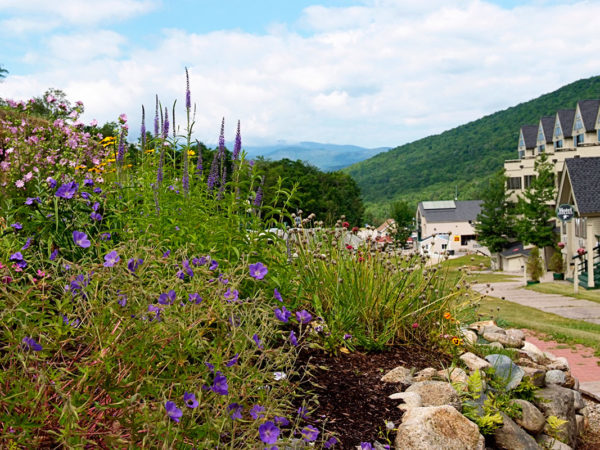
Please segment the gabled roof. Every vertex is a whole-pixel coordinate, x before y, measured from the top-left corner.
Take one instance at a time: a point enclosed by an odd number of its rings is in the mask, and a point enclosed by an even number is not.
[[[600,157],[586,157],[582,158],[569,158],[565,159],[565,165],[571,185],[577,209],[580,215],[589,214],[600,213]]]
[[[582,118],[584,126],[586,131],[591,131],[596,129],[596,121],[598,113],[600,106],[600,100],[583,100],[578,102],[578,106],[581,113]]]
[[[555,116],[543,116],[540,120],[542,127],[546,143],[552,143],[555,121]],[[537,136],[536,139],[537,141]]]
[[[521,128],[521,132],[523,136],[526,148],[528,149],[536,147],[537,139],[538,125],[522,125]]]
[[[529,249],[524,249],[522,242],[517,242],[512,244],[506,249],[500,253],[502,257],[506,258],[510,258],[523,255],[524,256],[528,256],[531,250]]]
[[[480,200],[471,200],[467,201],[454,201],[455,207],[451,208],[425,209],[423,204],[428,202],[420,202],[418,206],[421,215],[430,223],[460,222],[475,221],[477,216],[481,211],[481,204],[484,203]]]
[[[575,109],[562,109],[557,111],[557,117],[560,121],[561,127],[563,133],[563,137],[568,138],[572,137],[572,131],[575,113]]]

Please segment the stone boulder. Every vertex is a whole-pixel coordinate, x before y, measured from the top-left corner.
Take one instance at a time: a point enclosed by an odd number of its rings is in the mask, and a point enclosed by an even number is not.
[[[504,413],[500,413],[503,420],[503,426],[495,431],[494,436],[495,448],[505,450],[539,450],[539,447],[534,438],[517,425],[513,420]]]
[[[458,367],[451,367],[453,368],[444,369],[437,371],[437,377],[447,380],[453,383],[460,383],[467,384],[469,376],[467,374],[464,370]]]
[[[514,399],[513,402],[521,406],[522,412],[521,417],[514,420],[517,424],[527,431],[533,434],[537,434],[542,431],[546,423],[545,417],[533,404],[525,400],[519,399]]]
[[[553,385],[537,391],[537,397],[541,400],[534,402],[538,409],[543,413],[546,418],[554,416],[567,422],[558,430],[558,435],[561,440],[572,446],[575,444],[577,433],[577,426],[575,416],[575,395],[573,390]]]
[[[424,381],[412,384],[406,391],[406,393],[416,393],[420,395],[423,407],[432,406],[436,406],[449,405],[460,411],[462,407],[460,399],[457,393],[450,383],[439,381]]]
[[[540,435],[537,439],[538,443],[541,444],[542,448],[550,450],[574,450],[571,446],[565,444],[556,439],[553,438],[547,435]]]
[[[478,370],[482,370],[486,368],[490,367],[490,363],[483,359],[470,352],[466,352],[460,356],[461,361],[472,371]]]
[[[415,382],[420,382],[432,380],[433,378],[437,376],[437,370],[433,368],[430,367],[428,368],[423,369],[415,374],[413,380]]]
[[[404,386],[407,386],[411,384],[413,380],[412,370],[406,368],[402,366],[400,366],[391,370],[384,375],[381,379],[382,382],[396,384],[400,384]]]
[[[415,392],[403,392],[399,393],[395,393],[389,396],[390,399],[395,400],[399,400],[403,403],[398,404],[398,408],[405,411],[412,408],[419,407],[423,405],[422,399],[419,393]]]
[[[545,385],[556,385],[563,386],[566,382],[566,376],[564,371],[558,370],[549,370],[545,376]]]
[[[512,361],[508,356],[497,354],[487,355],[485,358],[495,370],[495,375],[505,381],[505,390],[512,390],[521,382],[525,373],[519,366],[512,362]]]
[[[545,377],[546,371],[540,368],[536,368],[523,366],[520,366],[524,372],[526,377],[528,377],[535,386],[540,387],[545,387]]]
[[[477,425],[467,419],[454,408],[447,405],[411,409],[404,414],[402,423],[398,428],[395,441],[395,448],[406,450],[485,450],[485,439],[479,432]]]

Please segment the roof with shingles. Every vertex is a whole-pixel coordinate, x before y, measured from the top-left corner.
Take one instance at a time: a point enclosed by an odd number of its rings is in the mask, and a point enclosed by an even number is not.
[[[426,219],[428,223],[464,222],[476,220],[477,215],[481,212],[481,204],[484,202],[480,200],[470,200],[466,201],[455,201],[455,208],[431,209],[425,209],[422,202],[419,203],[418,208],[422,216]]]
[[[594,99],[596,100],[582,100],[578,102],[579,110],[580,110],[584,126],[586,131],[591,131],[596,129],[596,121],[598,113],[600,106],[600,100]]]
[[[540,120],[543,130],[546,144],[547,143],[551,143],[552,141],[555,122],[555,116],[543,116]]]
[[[524,249],[522,242],[517,242],[512,244],[506,249],[500,253],[504,258],[509,258],[522,255],[527,256],[530,254],[531,249]]]
[[[562,109],[557,111],[557,117],[560,122],[563,135],[563,137],[568,138],[572,137],[572,131],[575,113],[575,109]]]
[[[573,193],[579,214],[587,214],[600,213],[600,157],[585,157],[581,158],[566,158],[565,162]]]
[[[536,147],[537,140],[538,126],[536,125],[522,125],[521,130],[525,143],[525,147],[528,149]]]

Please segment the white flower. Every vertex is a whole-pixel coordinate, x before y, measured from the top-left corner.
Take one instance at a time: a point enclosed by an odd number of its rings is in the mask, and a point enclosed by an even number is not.
[[[274,372],[274,379],[277,381],[283,380],[287,378],[287,375],[283,372]]]
[[[394,430],[395,426],[393,422],[391,421],[385,421],[385,423],[386,429],[390,430]]]

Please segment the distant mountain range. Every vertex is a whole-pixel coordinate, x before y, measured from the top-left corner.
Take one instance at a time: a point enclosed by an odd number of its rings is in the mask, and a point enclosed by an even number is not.
[[[277,144],[266,146],[243,146],[249,158],[255,158],[262,155],[265,159],[276,161],[286,158],[294,161],[299,160],[307,162],[315,166],[324,171],[335,171],[371,157],[381,152],[389,150],[390,147],[383,147],[370,149],[353,145],[341,145],[312,142],[286,143]]]
[[[520,126],[528,124],[537,125],[542,116],[555,114],[557,110],[574,108],[579,100],[600,98],[600,75],[566,85],[555,91],[444,132],[438,135],[433,135],[392,149],[343,169],[357,181],[367,208],[367,217],[385,218],[391,202],[401,199],[407,200],[415,205],[418,201],[453,199],[457,191],[459,200],[476,199],[491,175],[502,167],[505,159],[516,159]]]

